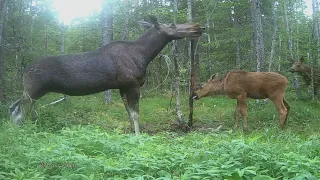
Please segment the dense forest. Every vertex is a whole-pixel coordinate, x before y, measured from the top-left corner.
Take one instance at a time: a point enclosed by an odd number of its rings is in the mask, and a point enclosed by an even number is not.
[[[311,0],[312,7],[307,8],[306,0],[141,0],[102,0],[101,11],[93,11],[89,16],[73,19],[69,24],[65,24],[60,20],[51,0],[0,0],[0,172],[0,179],[197,179],[320,179],[320,111],[319,95],[316,91],[320,83],[320,0]],[[146,32],[137,22],[149,15],[155,16],[160,23],[175,23],[180,24],[190,22],[201,24],[206,29],[198,39],[186,38],[169,43],[149,65],[147,71],[147,79],[140,91],[141,135],[136,137],[131,131],[127,113],[117,89],[87,96],[72,97],[51,93],[38,100],[28,121],[22,126],[15,126],[12,122],[9,113],[9,106],[21,96],[23,91],[23,69],[31,62],[45,56],[57,56],[92,51],[113,41],[122,40],[127,41],[136,39]],[[207,98],[196,101],[192,100],[193,91],[215,73],[224,74],[233,70],[240,70],[260,72],[276,72],[285,76],[289,81],[286,98],[291,107],[287,126],[283,131],[279,127],[278,113],[270,101],[248,101],[248,118],[249,132],[243,132],[241,124],[239,130],[232,130],[236,101],[225,97]],[[302,56],[304,59],[303,63],[311,67],[310,83],[306,82],[306,77],[289,71],[294,61],[298,61]],[[183,122],[188,124],[187,132],[179,126]],[[64,101],[52,104],[62,96]]]

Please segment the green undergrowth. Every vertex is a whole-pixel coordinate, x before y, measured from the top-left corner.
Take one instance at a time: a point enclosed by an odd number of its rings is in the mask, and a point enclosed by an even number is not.
[[[123,133],[116,129],[112,132],[108,132],[100,128],[90,125],[65,128],[55,133],[40,131],[33,125],[28,125],[18,128],[10,124],[5,124],[1,127],[0,144],[0,179],[132,179],[267,179],[320,179],[320,140],[318,134],[305,137],[297,135],[292,131],[280,131],[273,129],[262,131],[254,131],[248,134],[226,132],[222,133],[204,133],[194,132],[183,135],[165,132],[152,136],[145,134],[138,136]]]
[[[279,129],[278,113],[270,101],[261,101],[258,105],[255,100],[248,100],[248,117],[249,133],[243,133],[241,125],[237,131],[232,130],[236,101],[225,97],[204,98],[194,103],[194,126],[190,133],[183,133],[177,129],[177,121],[174,102],[171,92],[142,95],[140,105],[141,125],[142,135],[136,136],[130,131],[127,113],[117,91],[113,91],[113,102],[107,106],[103,101],[103,93],[81,97],[70,97],[65,101],[52,105],[45,106],[58,99],[60,95],[50,94],[40,99],[36,104],[34,115],[35,122],[30,120],[22,126],[17,127],[10,122],[8,117],[2,116],[3,120],[0,124],[0,179],[236,179],[320,179],[320,120],[319,101],[305,100],[296,100],[294,92],[287,92],[287,100],[291,106],[288,123],[284,130]],[[188,117],[188,95],[181,95],[184,118]],[[1,109],[4,115],[8,111]]]

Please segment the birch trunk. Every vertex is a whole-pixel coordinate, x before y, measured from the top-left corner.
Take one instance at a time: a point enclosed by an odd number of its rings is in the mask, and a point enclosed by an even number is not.
[[[196,42],[193,40],[190,41],[189,50],[189,56],[191,61],[190,66],[190,74],[189,93],[189,117],[188,126],[191,128],[193,125],[193,104],[194,104],[193,100],[192,96],[193,98],[195,83],[195,60],[194,56],[195,50],[195,46]],[[187,10],[188,22],[192,22],[192,18],[193,14],[192,15],[193,2],[192,0],[188,0],[187,3]]]
[[[291,31],[289,24],[288,10],[287,5],[287,0],[284,0],[284,11],[286,27],[286,32],[288,39],[288,43],[289,55],[292,60],[293,58],[293,47]],[[296,73],[294,74],[293,75],[293,81],[294,87],[296,91],[296,95],[299,99],[301,97],[300,95],[299,84]]]
[[[126,14],[125,21],[124,29],[123,31],[122,40],[128,40],[129,38],[129,24],[130,10],[129,12],[130,5],[130,1],[128,0],[126,2],[125,0],[126,9],[128,10]]]
[[[179,127],[182,128],[185,126],[185,122],[183,116],[183,114],[181,110],[180,89],[180,70],[178,62],[178,45],[176,40],[174,40],[173,43],[173,54],[174,68],[175,76],[174,80],[175,80],[174,84],[174,88],[176,97],[176,112],[178,119]],[[173,5],[174,23],[176,23],[177,14],[178,4],[177,0],[174,0]]]
[[[4,22],[5,17],[6,13],[6,0],[1,0],[0,3],[0,101],[6,100],[5,99],[5,86],[4,69],[4,57],[3,40]]]
[[[264,72],[266,69],[265,57],[264,50],[264,41],[262,31],[261,15],[260,6],[260,0],[251,0],[251,7],[253,24],[254,40],[254,44],[256,60],[257,64],[256,68],[257,72],[261,72],[260,71]]]
[[[279,4],[277,0],[274,2],[274,6],[272,10],[273,18],[273,23],[274,29],[272,30],[274,30],[272,38],[271,50],[270,55],[268,71],[270,72],[272,71],[272,67],[274,64],[274,57],[275,51],[276,39],[278,30],[277,19],[277,10],[278,4]]]
[[[102,46],[106,45],[107,44],[113,40],[113,12],[112,3],[110,3],[106,2],[103,6],[102,13],[101,11],[102,19]],[[105,102],[106,104],[110,104],[111,102],[111,89],[106,91],[105,92]]]
[[[314,56],[314,60],[312,61],[313,63],[313,67],[317,65],[317,60],[320,59],[320,22],[319,17],[320,19],[319,1],[317,0],[312,0],[313,19],[314,25],[314,31],[313,36],[315,36],[310,38],[317,40],[316,41],[316,46],[317,44],[316,53]],[[316,77],[314,77],[313,68],[311,68],[311,78],[312,94],[312,98],[314,101],[315,97],[315,92],[314,81]],[[311,59],[310,57],[307,58]],[[311,43],[311,40],[310,41]],[[308,54],[309,56],[309,53]]]

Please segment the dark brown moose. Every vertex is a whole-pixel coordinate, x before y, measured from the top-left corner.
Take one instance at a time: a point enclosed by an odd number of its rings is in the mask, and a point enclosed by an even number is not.
[[[246,118],[247,112],[247,98],[262,99],[269,98],[274,104],[279,113],[280,117],[280,127],[283,128],[285,127],[290,107],[285,98],[285,91],[288,85],[288,81],[286,77],[274,72],[248,72],[240,70],[235,70],[226,74],[224,78],[218,78],[213,74],[206,84],[200,89],[195,92],[194,99],[199,99],[206,96],[225,95],[233,99],[237,99],[237,105],[235,113],[235,124],[234,126],[235,130],[238,126],[239,116],[239,110],[243,118],[243,127],[246,132],[248,130]]]
[[[32,63],[25,68],[23,75],[23,83],[24,89],[22,98],[13,103],[10,108],[14,123],[20,124],[30,111],[35,101],[49,92],[63,93],[67,95],[76,96],[87,95],[104,91],[110,89],[119,89],[126,109],[129,115],[131,126],[134,130],[136,134],[139,134],[139,108],[140,88],[144,83],[146,79],[147,66],[160,52],[167,44],[173,40],[180,39],[187,37],[200,37],[204,28],[200,27],[199,24],[159,24],[154,16],[148,16],[148,20],[140,21],[139,24],[148,30],[140,37],[134,41],[114,41],[94,51],[71,55],[44,57]]]
[[[306,85],[311,85],[312,79],[312,71],[310,70],[313,70],[313,74],[314,90],[314,94],[317,95],[318,90],[320,87],[320,69],[315,68],[308,66],[304,64],[304,59],[302,56],[299,60],[295,61],[294,61],[291,59],[293,63],[291,68],[290,69],[291,72],[297,72],[301,77],[302,75],[303,80],[305,81]]]

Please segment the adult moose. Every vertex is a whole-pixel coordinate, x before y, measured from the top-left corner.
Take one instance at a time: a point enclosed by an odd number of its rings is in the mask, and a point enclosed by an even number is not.
[[[180,39],[187,37],[200,37],[203,30],[198,24],[160,24],[154,16],[148,16],[148,18],[138,23],[149,30],[135,41],[114,41],[94,51],[79,54],[48,57],[44,57],[37,61],[32,63],[25,68],[23,75],[23,83],[24,89],[22,98],[13,103],[10,108],[14,123],[21,123],[26,116],[30,111],[35,101],[49,92],[61,93],[72,96],[78,96],[87,95],[104,91],[110,89],[119,89],[122,98],[130,119],[131,126],[137,135],[139,134],[139,108],[140,88],[144,83],[146,79],[146,72],[148,64],[154,59],[167,44],[173,40]]]
[[[237,99],[237,105],[235,113],[235,130],[238,126],[239,116],[239,110],[243,118],[243,127],[246,132],[248,130],[246,118],[247,112],[247,98],[262,99],[269,98],[274,104],[279,113],[280,117],[280,127],[283,128],[285,127],[288,115],[290,108],[289,104],[285,101],[285,91],[288,85],[288,81],[286,77],[274,72],[248,72],[240,70],[235,70],[226,74],[225,77],[221,78],[216,77],[216,75],[212,75],[206,84],[200,89],[195,92],[194,99],[199,99],[206,96],[225,95],[233,99]]]
[[[290,72],[296,72],[300,75],[301,75],[306,84],[307,85],[311,85],[312,80],[313,80],[314,86],[314,95],[317,95],[318,90],[320,87],[320,69],[315,68],[308,66],[304,64],[304,59],[302,56],[300,59],[295,61],[293,59],[289,59],[293,62],[291,69],[290,67]],[[313,78],[312,75],[312,71],[310,70],[313,70]]]

